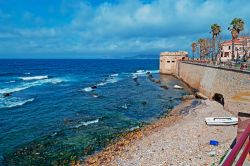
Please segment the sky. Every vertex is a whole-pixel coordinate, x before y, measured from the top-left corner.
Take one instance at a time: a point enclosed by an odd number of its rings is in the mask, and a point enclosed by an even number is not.
[[[230,33],[227,29],[232,19],[236,17],[241,18],[245,21],[245,32],[249,32],[250,28],[250,0],[0,0],[0,58],[105,58],[120,58],[128,56],[144,54],[158,54],[163,51],[175,51],[182,50],[191,52],[191,43],[203,37],[211,37],[210,28],[211,24],[216,23],[222,27],[222,38],[226,39],[230,38]]]

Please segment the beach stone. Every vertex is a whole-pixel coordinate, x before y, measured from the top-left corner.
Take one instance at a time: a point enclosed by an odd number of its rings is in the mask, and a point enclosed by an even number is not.
[[[185,100],[190,100],[195,99],[195,96],[193,95],[186,95],[182,97],[183,102]]]
[[[154,82],[158,84],[162,82],[159,80],[154,80]]]
[[[195,95],[197,98],[204,99],[205,100],[209,98],[203,94],[199,92],[196,92]]]
[[[217,166],[220,158],[231,144],[231,140],[235,137],[236,132],[236,128],[232,126],[215,126],[211,127],[206,125],[204,122],[204,118],[208,116],[230,116],[231,114],[223,109],[223,108],[218,102],[207,100],[198,100],[202,103],[197,104],[193,107],[192,100],[184,101],[189,103],[191,113],[185,116],[179,115],[175,115],[160,119],[154,123],[146,127],[141,131],[129,134],[129,141],[126,142],[123,147],[114,153],[114,151],[108,151],[112,154],[105,153],[105,157],[107,155],[113,156],[99,165],[142,165],[146,166],[157,165],[210,165],[216,160],[215,164]],[[211,148],[208,143],[212,139],[217,139],[221,144],[217,148],[217,154],[215,158],[209,157],[208,152],[210,152]],[[173,113],[179,111],[178,109],[182,109],[189,105],[183,105],[176,108],[177,110],[172,110]],[[121,145],[118,142],[117,145]],[[123,142],[127,139],[123,140]]]

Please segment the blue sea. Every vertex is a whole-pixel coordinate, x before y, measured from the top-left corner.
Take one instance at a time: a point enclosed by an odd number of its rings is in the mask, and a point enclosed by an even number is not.
[[[167,114],[172,108],[181,102],[181,97],[189,93],[188,88],[180,81],[172,76],[164,75],[159,75],[159,60],[102,60],[0,60],[0,165],[67,165],[74,160],[83,160],[89,155],[104,148],[113,141],[119,138],[121,134],[128,132],[148,124]],[[177,84],[184,87],[184,89],[174,89],[173,86]],[[153,80],[161,80],[160,84]],[[148,76],[149,71],[152,75]],[[164,88],[166,85],[168,89]]]

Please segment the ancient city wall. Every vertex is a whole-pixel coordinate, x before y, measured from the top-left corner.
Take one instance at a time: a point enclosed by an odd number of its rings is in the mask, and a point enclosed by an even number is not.
[[[183,62],[179,61],[175,71],[175,75],[192,87],[198,90],[202,93],[210,98],[216,93],[219,93],[223,95],[225,100],[225,108],[229,111],[235,114],[240,111],[249,112],[250,114],[250,72],[233,71],[229,69],[223,69],[195,64],[191,64],[187,62]]]

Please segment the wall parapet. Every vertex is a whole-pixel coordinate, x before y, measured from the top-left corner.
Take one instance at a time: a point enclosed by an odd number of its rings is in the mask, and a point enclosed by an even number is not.
[[[237,72],[241,73],[250,74],[250,71],[246,70],[242,70],[238,69],[225,67],[217,65],[216,67],[216,65],[206,64],[199,63],[195,62],[185,61],[180,61],[180,63],[186,63],[194,65],[202,66],[207,67],[218,69],[220,69],[224,70]]]

